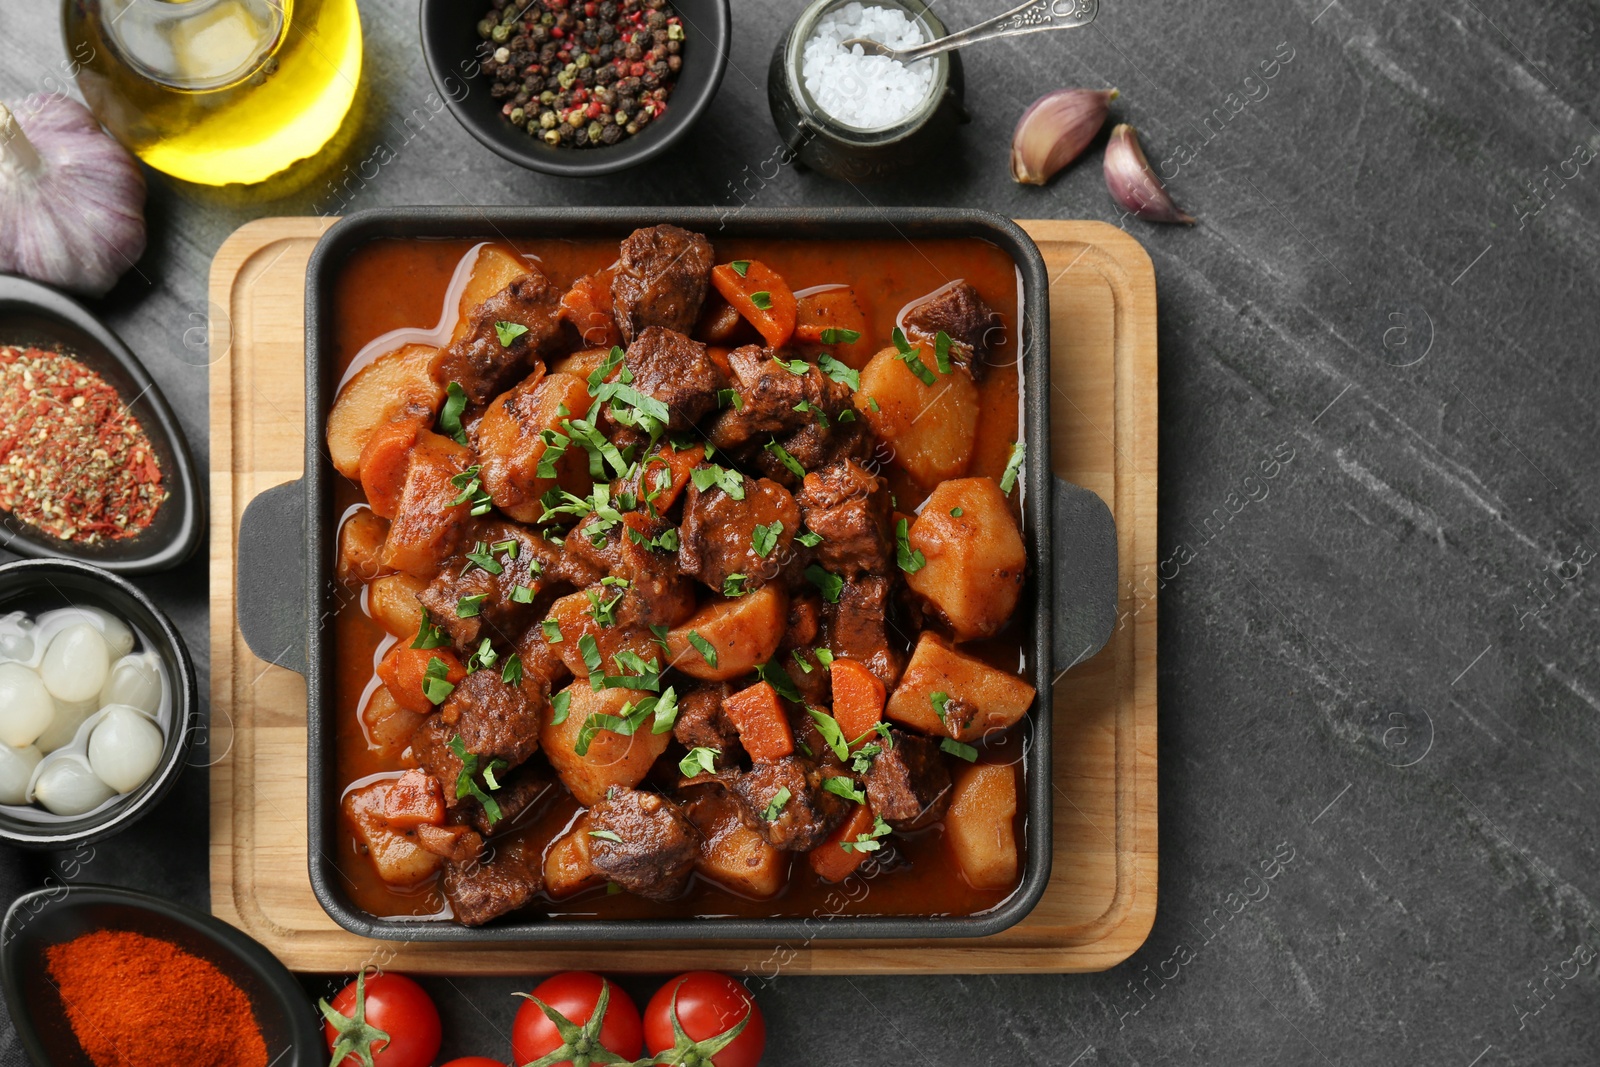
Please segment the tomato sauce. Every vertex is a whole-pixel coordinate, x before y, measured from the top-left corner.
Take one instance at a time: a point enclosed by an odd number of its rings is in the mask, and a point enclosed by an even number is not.
[[[778,271],[795,291],[836,283],[851,285],[870,325],[849,362],[857,366],[891,341],[890,333],[900,309],[957,278],[966,278],[1003,317],[1007,332],[994,348],[980,392],[981,413],[971,474],[1000,478],[1019,433],[1018,272],[1007,253],[977,238],[917,240],[765,240],[716,238],[717,261],[756,258]],[[836,914],[958,916],[982,913],[1002,904],[1015,890],[974,890],[958,873],[942,839],[942,826],[914,833],[894,835],[843,885],[829,885],[813,875],[803,856],[794,855],[787,887],[774,899],[748,900],[696,876],[687,895],[665,904],[599,888],[556,901],[541,893],[528,910],[553,918],[818,917]],[[378,239],[358,248],[345,263],[336,285],[332,334],[335,382],[368,342],[394,329],[435,327],[458,264],[481,242],[433,239]],[[371,750],[358,712],[373,683],[376,662],[393,641],[362,610],[363,597],[350,591],[335,615],[333,706],[337,717],[335,778],[344,787],[402,769]],[[446,901],[433,881],[406,891],[382,883],[349,827],[342,827],[335,859],[353,903],[381,917],[429,917],[447,914]],[[615,237],[590,240],[557,239],[497,242],[531,258],[560,287],[612,263],[618,254]],[[581,808],[558,784],[516,827],[496,833],[496,841],[523,834],[542,850],[562,834]],[[1025,671],[1029,621],[1024,597],[1016,618],[999,637],[965,647],[1004,670]],[[1026,719],[999,739],[991,738],[982,760],[1017,764],[1019,797],[1024,794]],[[902,512],[913,511],[926,494],[893,467],[884,470]],[[336,475],[334,515],[362,502],[360,487]],[[1020,872],[1025,869],[1025,804],[1019,804],[1016,826]]]

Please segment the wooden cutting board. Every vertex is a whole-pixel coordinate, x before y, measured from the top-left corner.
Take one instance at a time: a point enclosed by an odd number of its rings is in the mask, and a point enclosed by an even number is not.
[[[333,219],[269,218],[246,224],[215,255],[210,276],[212,737],[211,874],[213,912],[259,940],[295,971],[351,971],[367,963],[424,973],[531,974],[569,968],[653,973],[700,967],[757,973],[1070,972],[1104,970],[1126,959],[1145,940],[1155,916],[1157,876],[1156,705],[1156,557],[1157,383],[1155,286],[1151,260],[1133,238],[1103,222],[1022,222],[1044,253],[1052,281],[1052,461],[1056,474],[1096,491],[1112,508],[1118,525],[1120,623],[1103,652],[1058,680],[1053,693],[1055,798],[1053,875],[1044,896],[1029,918],[988,939],[849,943],[664,943],[550,947],[372,941],[337,928],[314,898],[307,874],[305,685],[299,675],[254,658],[234,624],[235,549],[239,518],[253,495],[302,474],[304,407],[304,277],[311,248]]]

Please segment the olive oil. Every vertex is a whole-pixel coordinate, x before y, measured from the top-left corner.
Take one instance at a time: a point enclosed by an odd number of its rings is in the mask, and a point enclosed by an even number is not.
[[[64,0],[63,25],[68,47],[80,64],[76,79],[88,105],[110,132],[152,167],[183,180],[210,185],[258,182],[319,151],[335,135],[354,99],[362,64],[362,38],[356,0]]]

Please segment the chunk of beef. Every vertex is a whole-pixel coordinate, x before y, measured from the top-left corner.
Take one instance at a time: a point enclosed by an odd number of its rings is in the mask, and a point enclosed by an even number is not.
[[[484,846],[482,835],[465,825],[449,825],[437,826],[425,823],[416,828],[417,843],[426,850],[447,860],[456,865],[466,865],[476,862],[480,857]]]
[[[667,429],[685,431],[717,407],[717,391],[728,386],[727,378],[708,355],[705,345],[673,330],[652,326],[642,331],[627,348],[624,365],[633,377],[631,384],[634,389],[667,405],[670,414]]]
[[[619,788],[591,808],[590,855],[594,869],[629,892],[654,900],[668,900],[682,893],[698,853],[698,833],[677,804],[658,794],[629,788]]]
[[[457,804],[454,785],[458,780],[463,767],[462,762],[451,749],[449,743],[456,735],[456,729],[451,725],[444,723],[439,714],[428,714],[413,735],[411,751],[417,766],[429,773],[442,784],[449,783],[451,787],[444,790],[447,804]]]
[[[616,320],[625,340],[631,341],[650,326],[659,326],[686,334],[693,328],[708,290],[714,257],[710,242],[703,236],[669,224],[636,230],[622,241],[617,270],[610,286]]]
[[[463,550],[487,555],[499,574],[466,557],[465,552],[452,557],[416,599],[427,609],[431,621],[445,631],[464,654],[474,652],[484,636],[503,648],[543,615],[550,598],[546,593],[552,581],[546,574],[547,562],[553,571],[561,559],[560,551],[537,534],[521,526],[502,522],[477,522],[468,526],[462,541]]]
[[[965,281],[960,281],[906,312],[904,324],[907,335],[934,344],[938,332],[944,331],[952,340],[950,354],[952,363],[967,368],[976,380],[981,378],[987,357],[1004,329],[1001,318],[981,297],[975,288]]]
[[[458,382],[474,407],[483,405],[533,369],[541,355],[547,353],[561,337],[560,308],[561,292],[541,273],[535,270],[516,280],[472,311],[470,329],[462,338],[441,351],[434,375],[440,383]],[[507,346],[500,341],[496,323],[513,323],[527,328]]]
[[[506,684],[499,669],[482,669],[468,675],[447,697],[438,716],[440,723],[460,737],[466,752],[478,756],[480,768],[496,758],[511,767],[517,767],[537,750],[541,715],[548,702],[547,693],[542,682],[526,678],[518,685]],[[461,801],[450,788],[446,793],[454,806]],[[456,779],[440,779],[452,783]]]
[[[721,753],[717,763],[720,768],[729,766],[742,759],[743,751],[737,729],[723,710],[722,703],[731,690],[730,685],[719,684],[696,684],[688,688],[678,700],[678,713],[673,730],[674,738],[687,748],[704,747],[713,749]]]
[[[703,491],[691,483],[686,493],[677,563],[682,573],[696,578],[720,593],[728,576],[736,573],[746,575],[745,589],[754,590],[778,575],[800,522],[800,513],[790,492],[769,479],[753,480],[742,475],[743,499],[736,500],[716,484]],[[764,553],[758,553],[755,541],[757,525],[770,532],[773,522],[781,525],[769,545],[763,537]]]
[[[885,745],[874,758],[865,776],[866,791],[873,810],[896,830],[918,829],[941,819],[949,805],[952,793],[952,780],[938,742],[925,736],[891,728],[892,745]]]
[[[547,691],[554,692],[563,686],[571,673],[557,650],[551,646],[542,626],[537,623],[530,626],[517,640],[515,650],[521,664],[524,678],[537,678],[543,682]]]
[[[477,926],[526,905],[540,889],[542,876],[540,856],[524,839],[517,839],[499,849],[490,860],[447,865],[443,880],[443,889],[456,919],[465,925]]]
[[[731,792],[740,805],[743,822],[776,848],[787,851],[808,851],[820,844],[849,814],[850,802],[822,788],[826,775],[815,760],[799,755],[791,755],[770,763],[759,763],[733,781]]]
[[[887,482],[853,461],[849,460],[808,474],[797,499],[806,527],[824,539],[814,549],[817,560],[828,571],[848,577],[893,575],[894,560],[892,509]]]
[[[820,425],[819,412],[835,427],[840,414],[853,406],[849,387],[826,376],[814,365],[795,358],[792,352],[784,351],[782,364],[773,349],[752,345],[733,350],[728,358],[739,403],[724,410],[711,425],[709,436],[715,446],[734,451],[748,444],[765,445],[767,437],[785,437],[814,423]],[[790,366],[797,363],[807,368],[797,375]]]
[[[834,654],[861,662],[890,690],[895,686],[904,667],[905,654],[898,644],[891,640],[889,617],[891,586],[889,579],[880,576],[845,579],[837,603],[826,604],[824,611],[824,631],[827,645]]]
[[[463,798],[451,815],[454,820],[470,827],[485,838],[516,826],[524,815],[538,806],[540,801],[554,789],[554,782],[547,769],[540,764],[527,763],[513,771],[509,777],[500,776],[501,788],[490,792],[500,811],[500,817],[491,823],[481,803],[474,798]]]
[[[640,511],[620,513],[620,519],[593,513],[583,519],[566,538],[566,553],[604,574],[628,584],[605,586],[595,591],[606,605],[620,596],[611,612],[617,626],[645,628],[654,625],[675,626],[693,613],[695,605],[693,585],[679,573],[676,554],[659,546],[659,540],[671,526]]]
[[[872,458],[877,442],[864,420],[832,422],[824,428],[819,419],[777,440],[779,444],[805,471],[815,471],[848,460],[861,464]],[[802,482],[775,451],[763,448],[753,453],[752,461],[762,472],[787,488],[796,489]]]

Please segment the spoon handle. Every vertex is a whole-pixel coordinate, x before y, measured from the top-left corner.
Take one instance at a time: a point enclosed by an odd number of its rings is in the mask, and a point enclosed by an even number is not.
[[[971,44],[1000,38],[1050,30],[1080,28],[1090,23],[1097,14],[1098,0],[1029,0],[1017,7],[995,17],[922,45],[899,51],[898,58],[906,64]]]

